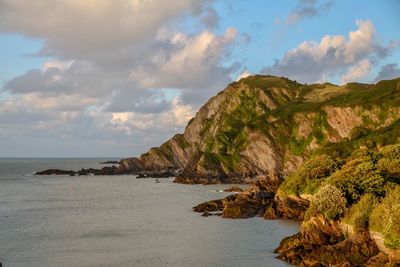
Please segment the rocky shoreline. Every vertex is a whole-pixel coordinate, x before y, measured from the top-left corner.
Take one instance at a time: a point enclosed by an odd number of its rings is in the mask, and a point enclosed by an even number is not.
[[[243,219],[257,216],[266,219],[288,219],[302,222],[300,232],[292,236],[284,238],[274,252],[278,258],[297,266],[344,266],[372,266],[376,267],[387,266],[400,266],[399,252],[389,253],[387,248],[383,244],[379,245],[368,230],[354,231],[351,226],[345,225],[337,221],[330,221],[321,216],[317,216],[305,219],[310,203],[307,199],[299,196],[283,195],[277,192],[277,186],[272,184],[270,180],[264,179],[253,182],[251,186],[242,192],[230,195],[222,199],[218,199],[205,202],[193,207],[193,211],[200,213],[203,217],[214,216],[233,219]]]
[[[129,174],[130,175],[136,175],[136,178],[167,178],[176,177],[176,173],[173,171],[139,171],[125,170],[119,167],[115,166],[107,167],[109,166],[98,169],[91,168],[83,169],[76,171],[71,170],[51,169],[35,172],[35,175],[58,175],[81,176],[85,176],[89,175],[100,176],[125,175]]]

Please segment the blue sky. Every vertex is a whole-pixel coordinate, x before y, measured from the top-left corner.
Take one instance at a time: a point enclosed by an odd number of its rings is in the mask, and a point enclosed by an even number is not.
[[[377,1],[346,0],[222,1],[205,1],[185,0],[168,3],[164,1],[87,0],[82,2],[49,0],[29,1],[4,0],[0,4],[0,137],[5,141],[0,144],[0,157],[27,156],[136,156],[153,146],[157,146],[177,132],[181,132],[188,121],[205,101],[241,75],[265,73],[283,76],[305,83],[323,82],[327,81],[340,84],[352,81],[371,82],[400,76],[400,18],[398,14],[400,2],[396,0]]]

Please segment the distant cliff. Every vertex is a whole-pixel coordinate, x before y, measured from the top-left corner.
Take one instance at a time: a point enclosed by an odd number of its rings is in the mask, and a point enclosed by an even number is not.
[[[312,154],[320,150],[330,150],[335,153],[346,153],[358,147],[367,145],[361,137],[369,135],[373,131],[390,127],[398,127],[395,122],[400,116],[400,78],[371,84],[351,83],[341,86],[328,83],[307,85],[281,77],[255,75],[230,84],[217,95],[211,98],[188,124],[183,134],[178,134],[157,148],[153,148],[139,158],[123,159],[119,166],[122,172],[175,170],[181,173],[175,181],[185,183],[207,183],[242,182],[249,181],[261,176],[268,176],[278,180],[295,170]],[[373,139],[375,145],[390,144],[392,140]],[[338,141],[342,144],[340,149],[334,146]]]

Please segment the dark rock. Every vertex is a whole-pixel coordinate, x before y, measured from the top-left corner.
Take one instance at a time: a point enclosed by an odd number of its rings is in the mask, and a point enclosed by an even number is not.
[[[389,259],[388,255],[387,255],[384,253],[380,252],[380,253],[373,257],[369,259],[366,265],[372,267],[378,267],[385,266],[390,262]]]
[[[119,161],[106,161],[105,162],[101,162],[98,164],[119,164]]]
[[[222,175],[218,176],[206,175],[207,176],[201,175],[196,176],[190,175],[192,176],[187,176],[184,174],[180,174],[175,178],[174,182],[176,183],[189,184],[206,184],[204,185],[211,184],[245,184],[250,182],[244,178],[246,177],[236,176],[228,176]]]
[[[286,219],[303,220],[306,212],[309,206],[309,201],[304,199],[297,196],[280,196],[276,195],[273,201],[270,206],[266,208],[264,215],[264,219]]]
[[[222,217],[235,219],[240,218],[246,218],[263,215],[266,208],[271,205],[275,194],[274,190],[276,190],[277,186],[270,186],[274,183],[269,183],[268,179],[263,178],[259,181],[254,182],[251,187],[240,193],[227,196],[227,197],[222,200],[219,200],[218,210],[222,212]],[[207,210],[202,210],[209,205],[214,204],[212,200],[211,202],[206,202],[194,207],[202,212],[209,211]],[[233,190],[238,190],[237,187],[233,187]]]
[[[222,217],[227,218],[246,218],[253,217],[260,214],[264,207],[261,201],[257,200],[250,194],[240,194],[232,201],[227,201],[227,202],[224,208]]]
[[[241,187],[234,186],[223,190],[225,192],[243,192],[243,189],[239,188]]]
[[[338,222],[332,222],[327,220],[322,217],[314,217],[303,224],[299,233],[290,237],[283,239],[275,252],[279,254],[278,258],[285,260],[292,264],[300,266],[364,266],[368,261],[379,253],[379,249],[371,238],[368,232],[360,233],[346,238],[342,231]]]
[[[52,169],[47,169],[49,170],[39,171],[41,172],[36,172],[35,175],[74,175],[75,173],[74,171],[68,170]]]
[[[221,199],[217,199],[219,200],[213,200],[202,203],[192,208],[193,211],[201,213],[210,212],[222,211],[224,207],[223,201],[225,201]]]
[[[164,171],[166,172],[153,172],[139,173],[136,178],[167,178],[174,177],[175,175],[174,173],[169,171]]]
[[[201,215],[204,217],[215,216],[220,216],[223,214],[220,212],[216,212],[210,213],[212,212],[205,212]]]

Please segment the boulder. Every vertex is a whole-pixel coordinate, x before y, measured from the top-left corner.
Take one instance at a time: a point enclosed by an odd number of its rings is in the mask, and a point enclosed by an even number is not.
[[[278,258],[299,266],[365,266],[371,260],[379,254],[379,250],[367,231],[356,234],[347,238],[343,232],[339,222],[335,222],[329,221],[322,217],[315,217],[303,223],[300,232],[290,237],[283,239],[275,252],[279,254]],[[376,262],[383,260],[381,259],[375,259]]]

